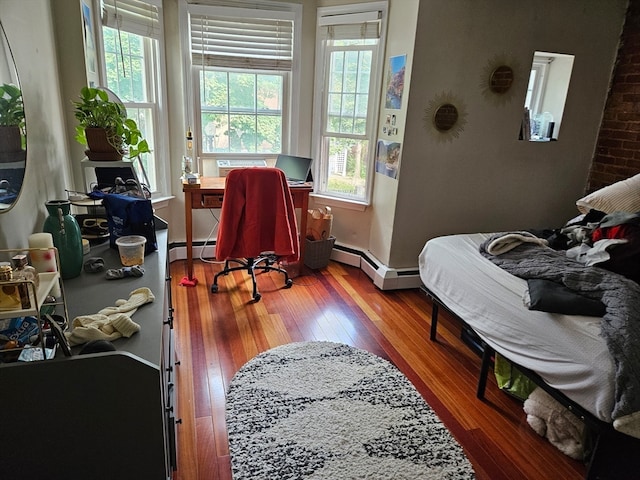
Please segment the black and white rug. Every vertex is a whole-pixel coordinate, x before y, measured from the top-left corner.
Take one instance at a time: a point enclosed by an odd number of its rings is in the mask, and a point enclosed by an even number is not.
[[[329,342],[303,342],[283,345],[256,356],[240,369],[229,384],[226,414],[233,480],[344,479],[388,480],[393,479],[474,479],[475,475],[471,465],[460,446],[406,377],[391,363],[371,353],[342,344]]]

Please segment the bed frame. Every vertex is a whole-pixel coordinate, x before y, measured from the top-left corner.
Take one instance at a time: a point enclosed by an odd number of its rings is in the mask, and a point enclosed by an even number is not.
[[[640,478],[640,440],[616,431],[612,425],[597,418],[589,412],[562,393],[546,384],[542,378],[534,372],[519,365],[505,357],[518,370],[538,386],[544,390],[583,422],[591,439],[590,452],[585,480],[630,480]],[[463,325],[463,334],[465,330],[472,333],[474,342],[471,347],[481,358],[481,364],[476,393],[478,399],[483,400],[487,382],[488,374],[492,366],[495,353],[494,349],[484,342],[467,323],[450,309],[432,292],[422,284],[421,291],[431,300],[432,306],[430,341],[437,341],[437,328],[439,309],[443,308],[454,318]]]

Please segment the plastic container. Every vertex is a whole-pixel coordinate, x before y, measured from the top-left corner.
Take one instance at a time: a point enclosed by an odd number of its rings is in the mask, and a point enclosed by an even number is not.
[[[121,262],[123,266],[132,266],[144,264],[144,254],[146,238],[142,236],[133,235],[131,236],[125,236],[117,238],[115,243],[118,247]]]

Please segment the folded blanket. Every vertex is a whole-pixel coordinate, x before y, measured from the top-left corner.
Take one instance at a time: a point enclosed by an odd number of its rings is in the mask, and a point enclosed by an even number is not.
[[[523,243],[532,243],[545,246],[549,243],[545,240],[525,231],[521,231],[519,232],[514,232],[506,233],[492,237],[491,241],[487,244],[486,251],[492,255],[500,255],[509,251]]]

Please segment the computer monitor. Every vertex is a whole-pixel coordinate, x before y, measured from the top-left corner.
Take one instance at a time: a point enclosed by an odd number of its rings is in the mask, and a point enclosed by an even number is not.
[[[302,182],[311,181],[311,169],[312,159],[310,158],[294,156],[291,155],[279,154],[276,160],[275,167],[281,169],[289,182]]]

